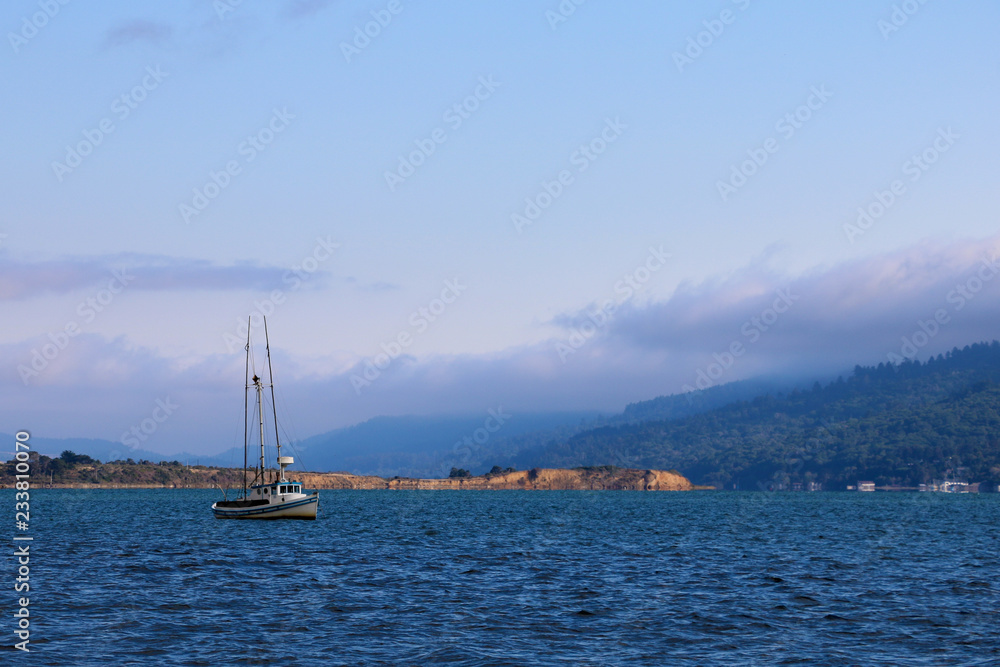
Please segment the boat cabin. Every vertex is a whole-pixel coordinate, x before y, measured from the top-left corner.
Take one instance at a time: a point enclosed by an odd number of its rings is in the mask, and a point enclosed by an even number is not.
[[[250,499],[268,499],[272,497],[288,494],[302,494],[302,484],[293,482],[279,482],[261,486],[255,486],[251,487]]]

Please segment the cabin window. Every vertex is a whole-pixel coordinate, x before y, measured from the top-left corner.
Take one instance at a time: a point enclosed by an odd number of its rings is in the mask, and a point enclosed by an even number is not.
[[[289,492],[287,486],[282,486],[280,490],[280,493],[284,494]]]

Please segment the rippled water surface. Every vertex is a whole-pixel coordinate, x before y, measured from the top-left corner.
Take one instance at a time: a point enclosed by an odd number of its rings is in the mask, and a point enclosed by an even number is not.
[[[334,664],[782,664],[1000,664],[1000,495],[791,493],[495,492],[323,491],[317,522],[214,520],[209,508],[218,491],[32,491],[32,656],[7,650],[2,661],[29,664],[317,665]]]

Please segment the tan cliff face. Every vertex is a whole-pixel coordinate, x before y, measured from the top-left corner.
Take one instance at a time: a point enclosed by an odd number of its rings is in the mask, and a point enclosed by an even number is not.
[[[681,475],[673,472],[653,470],[619,469],[612,471],[597,469],[536,469],[528,471],[519,471],[474,477],[435,479],[396,478],[387,480],[379,477],[359,476],[337,473],[300,473],[294,476],[308,488],[323,489],[347,488],[352,489],[439,490],[615,490],[686,491],[694,488],[690,481]]]

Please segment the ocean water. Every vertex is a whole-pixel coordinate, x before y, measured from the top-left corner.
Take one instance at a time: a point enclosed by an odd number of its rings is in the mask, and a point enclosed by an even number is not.
[[[316,522],[214,520],[209,508],[218,491],[115,491],[35,490],[31,496],[31,565],[32,655],[11,650],[11,615],[4,612],[5,664],[60,665],[162,664],[167,665],[366,665],[370,664],[541,665],[801,664],[1000,665],[1000,495],[796,493],[492,492],[323,491]]]

